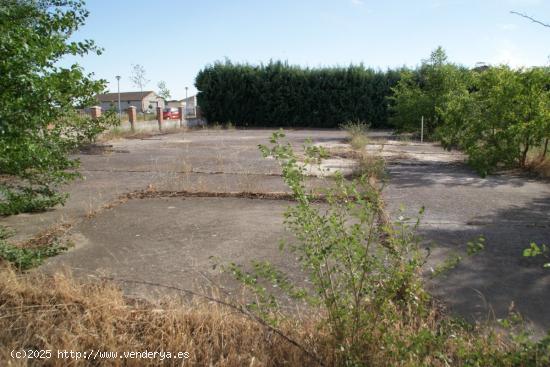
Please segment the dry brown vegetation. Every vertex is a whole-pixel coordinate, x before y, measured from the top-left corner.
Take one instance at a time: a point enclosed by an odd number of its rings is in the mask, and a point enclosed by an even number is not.
[[[189,129],[177,127],[163,128],[163,131],[143,130],[137,129],[134,131],[121,129],[121,128],[116,127],[109,130],[102,134],[97,140],[103,142],[115,140],[126,139],[147,139],[159,135],[179,133],[183,131],[187,131]]]
[[[14,366],[40,365],[53,366],[182,366],[295,366],[334,365],[336,361],[330,334],[320,322],[323,318],[318,314],[296,316],[287,319],[275,329],[270,328],[238,311],[237,307],[229,307],[207,298],[197,297],[190,301],[168,298],[158,304],[126,298],[114,282],[107,280],[97,280],[85,283],[76,280],[68,273],[58,273],[52,276],[40,272],[20,273],[7,266],[0,269],[0,364]],[[402,348],[430,348],[430,346],[392,344],[391,340],[408,340],[429,330],[443,330],[449,327],[449,321],[437,307],[433,307],[428,315],[416,315],[405,313],[401,319],[380,319],[372,330],[372,343],[366,344],[363,353],[371,366],[432,366],[467,365],[460,355],[481,354],[488,356],[494,353],[495,361],[516,347],[503,336],[479,334],[476,330],[463,331],[443,341],[444,354],[421,358],[414,352],[403,354]],[[64,359],[57,357],[57,350],[88,352],[92,351],[113,352],[189,352],[189,360],[156,358]],[[52,350],[52,358],[44,360],[13,359],[10,352],[23,349]],[[305,352],[274,331],[280,331],[309,352]],[[502,366],[542,365],[503,362]]]
[[[119,128],[114,128],[102,134],[98,139],[100,141],[108,141],[124,139],[144,139],[149,138],[155,135],[155,133],[151,131],[141,131],[139,130],[135,131],[127,130],[123,130]]]
[[[15,366],[29,365],[26,359],[12,359],[9,352],[23,348],[53,350],[54,355],[50,360],[36,361],[33,365],[63,366],[72,365],[145,366],[149,365],[182,366],[182,359],[138,359],[70,360],[57,358],[57,350],[90,351],[143,351],[188,352],[190,357],[183,365],[206,366],[274,366],[285,365],[302,366],[315,364],[310,357],[265,327],[230,308],[199,299],[187,304],[173,299],[164,301],[159,307],[125,298],[116,285],[107,281],[81,284],[65,273],[48,276],[36,272],[28,274],[17,273],[9,268],[3,268],[0,273],[0,360]],[[305,345],[322,345],[322,336],[312,324],[301,323],[299,327],[291,323],[280,326],[286,334],[295,338]]]

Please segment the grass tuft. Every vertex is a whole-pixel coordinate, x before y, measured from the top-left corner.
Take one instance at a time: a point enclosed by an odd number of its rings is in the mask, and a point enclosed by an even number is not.
[[[369,124],[365,122],[361,121],[350,121],[341,125],[341,128],[348,133],[348,139],[352,148],[356,150],[360,150],[364,149],[369,142],[368,134]]]

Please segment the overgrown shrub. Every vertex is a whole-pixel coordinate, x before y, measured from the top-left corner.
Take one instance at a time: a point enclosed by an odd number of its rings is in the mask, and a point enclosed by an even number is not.
[[[357,66],[310,69],[290,65],[280,62],[271,62],[266,65],[235,64],[227,62],[218,62],[206,67],[198,73],[195,84],[198,90],[197,99],[206,120],[222,123],[232,122],[237,126],[337,128],[342,121],[355,120],[371,121],[373,127],[388,127],[388,112],[386,98],[399,78],[399,72],[390,70],[385,72],[368,69],[361,65]]]
[[[56,205],[65,202],[67,195],[54,192],[45,187],[37,189],[27,188],[21,188],[16,186],[12,188],[8,188],[4,186],[0,186],[0,194],[1,198],[0,203],[0,215],[13,215],[21,213],[38,212],[43,211]]]
[[[513,69],[507,66],[487,66],[470,70],[448,62],[443,50],[439,48],[433,52],[428,60],[423,61],[421,67],[414,71],[404,71],[400,80],[393,90],[394,94],[390,98],[393,113],[392,120],[399,130],[419,132],[421,117],[424,116],[424,132],[427,137],[439,140],[447,148],[459,148],[467,153],[469,162],[481,175],[485,175],[501,167],[516,167],[527,168],[530,151],[539,150],[541,161],[548,151],[550,136],[550,67],[534,67],[526,69]]]
[[[453,101],[444,113],[446,119],[438,134],[445,145],[453,144],[464,150],[467,154],[471,165],[484,176],[499,167],[527,167],[528,153],[534,148],[543,147],[550,134],[550,68],[535,68],[514,70],[506,66],[499,66],[471,74],[471,92]]]
[[[273,134],[270,146],[259,146],[263,155],[273,157],[281,164],[284,181],[292,191],[296,204],[288,208],[285,214],[285,223],[295,237],[295,243],[281,243],[281,249],[286,250],[299,262],[303,274],[290,276],[267,262],[255,262],[248,268],[232,263],[228,268],[238,280],[253,293],[247,308],[273,326],[291,317],[281,307],[289,299],[303,301],[314,309],[320,309],[319,328],[328,334],[327,345],[330,365],[353,366],[544,366],[550,362],[550,336],[539,342],[531,341],[523,331],[515,335],[512,329],[510,338],[495,332],[491,328],[469,325],[444,315],[425,290],[420,272],[426,256],[419,250],[419,239],[415,233],[416,225],[408,226],[409,219],[400,216],[396,222],[390,221],[386,216],[382,199],[377,187],[370,183],[366,175],[348,182],[340,175],[336,175],[334,185],[325,191],[326,205],[314,204],[315,198],[305,187],[304,176],[305,168],[298,160],[290,144],[282,142],[285,134],[278,132]],[[305,144],[306,164],[318,161],[322,155],[320,148]],[[468,255],[474,254],[484,248],[483,240],[468,243]]]
[[[380,182],[384,182],[387,178],[386,167],[386,161],[375,153],[371,153],[366,151],[363,151],[358,154],[357,159],[357,165],[353,172],[353,176],[358,177],[364,176],[369,178],[370,183]]]

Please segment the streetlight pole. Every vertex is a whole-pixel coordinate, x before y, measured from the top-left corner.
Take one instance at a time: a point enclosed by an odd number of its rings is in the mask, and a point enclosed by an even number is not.
[[[188,88],[186,85],[185,90],[185,111],[186,111],[185,113],[187,116],[188,112],[188,94],[187,90],[188,92]]]
[[[117,75],[116,77],[117,81],[118,99],[118,107],[119,119],[121,119],[121,108],[120,91],[120,82],[121,76]]]

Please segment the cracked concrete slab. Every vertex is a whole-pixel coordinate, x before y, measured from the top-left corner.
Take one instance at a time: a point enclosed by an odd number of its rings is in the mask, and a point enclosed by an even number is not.
[[[278,254],[278,240],[288,235],[282,227],[282,212],[289,203],[279,200],[261,200],[230,198],[172,198],[136,199],[89,215],[126,192],[145,189],[151,185],[158,190],[194,190],[224,192],[281,192],[285,190],[276,161],[261,158],[257,145],[266,144],[273,130],[202,130],[157,136],[153,139],[111,141],[113,151],[102,155],[80,154],[84,178],[65,187],[72,194],[66,205],[45,213],[19,215],[0,219],[0,224],[10,226],[18,230],[17,239],[23,239],[62,220],[77,221],[71,232],[77,246],[68,252],[49,260],[44,269],[53,270],[66,266],[84,275],[103,273],[172,284],[207,284],[203,274],[225,281],[210,270],[207,257],[219,255],[226,260],[242,262],[257,258],[270,259],[292,271],[293,259]],[[465,251],[467,241],[482,235],[487,238],[485,253],[466,259],[444,277],[430,282],[431,292],[449,303],[453,311],[465,316],[485,319],[492,311],[496,317],[504,317],[511,302],[540,330],[550,328],[550,273],[541,267],[541,261],[522,258],[521,251],[532,241],[549,244],[550,240],[550,186],[548,182],[504,174],[481,178],[462,163],[464,157],[455,152],[446,152],[435,144],[397,141],[388,132],[371,133],[373,146],[368,150],[395,154],[399,159],[388,159],[389,182],[382,193],[392,214],[398,216],[400,206],[404,204],[406,216],[414,216],[423,205],[426,209],[420,229],[426,244],[432,243],[432,257],[428,266],[433,266],[453,251]],[[330,130],[296,130],[286,132],[293,146],[298,147],[311,137],[315,144],[330,144],[342,148],[345,132]],[[129,294],[156,297],[162,291],[136,286],[126,288]],[[331,182],[323,178],[309,177],[309,186],[325,186]]]
[[[294,274],[298,270],[293,261],[289,261],[278,249],[279,240],[290,237],[283,227],[283,212],[291,202],[280,200],[181,197],[177,198],[151,198],[131,200],[84,222],[73,232],[79,245],[76,249],[57,257],[49,259],[43,270],[52,272],[63,267],[69,267],[78,275],[89,277],[100,276],[147,281],[189,289],[195,289],[208,286],[210,281],[231,290],[236,284],[226,275],[220,273],[219,268],[214,269],[213,265],[219,263],[226,265],[231,262],[246,264],[253,260],[269,260],[286,271]],[[133,284],[122,284],[127,294],[154,300],[159,294],[157,289]]]

